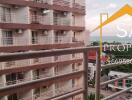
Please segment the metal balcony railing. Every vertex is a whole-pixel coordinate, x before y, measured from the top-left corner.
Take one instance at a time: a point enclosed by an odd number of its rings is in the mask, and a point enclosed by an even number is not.
[[[50,21],[48,16],[44,15],[31,15],[30,19],[31,17],[30,22],[33,24],[39,24],[50,25]]]
[[[11,12],[10,13],[6,12],[3,13],[5,14],[0,13],[0,22],[3,23],[28,23],[28,17],[24,17],[20,16],[15,13]]]
[[[68,86],[64,86],[53,90],[49,89],[41,93],[34,94],[33,96],[28,96],[24,98],[18,99],[19,100],[46,100],[60,95],[64,94],[68,92],[72,92],[72,91],[81,89],[84,87],[80,86],[76,86],[72,87]]]
[[[80,43],[78,42],[83,43],[83,41],[79,41],[78,39],[70,37],[64,36],[57,36],[53,37],[49,36],[45,36],[42,34],[41,34],[36,37],[32,37],[31,43],[32,42],[31,44],[58,44],[73,43]],[[2,46],[17,46],[26,45],[30,45],[26,43],[28,42],[29,43],[30,42],[29,38],[23,37],[24,38],[19,38],[19,37],[14,36],[12,37],[3,37],[1,38],[1,42]],[[22,40],[24,39],[25,41]],[[55,42],[52,42],[53,41]]]
[[[0,88],[5,87],[12,85],[12,86],[16,84],[23,83],[27,81],[30,81],[30,79],[29,79],[23,78],[25,79],[20,79],[9,81],[5,82],[7,83],[2,82],[4,83],[0,83]]]
[[[53,0],[53,4],[55,5],[66,6],[70,6],[70,1],[68,0]]]
[[[83,10],[85,10],[85,4],[83,5],[78,4],[80,3],[73,3],[73,8]]]
[[[62,70],[61,70],[57,72],[55,72],[55,76],[56,76],[68,73],[73,73],[78,71],[82,71],[79,69],[70,70],[67,68]]]
[[[48,4],[49,2],[48,1],[50,0],[31,0],[31,1],[39,3],[43,3]]]
[[[0,65],[0,70],[6,70],[14,68],[20,68],[21,67],[30,65],[30,60],[22,60],[18,61],[14,61],[4,62],[3,65]]]
[[[54,77],[34,80],[27,82],[23,82],[25,83],[21,84],[5,87],[0,88],[0,97],[7,95],[11,94],[9,93],[14,93],[19,91],[19,92],[27,90],[27,86],[30,86],[30,88],[36,88],[33,86],[37,86],[39,83],[39,85],[41,88],[40,83],[43,82],[43,84],[49,82],[53,82],[53,84],[57,82],[57,81],[61,81],[71,78],[69,79],[74,78],[78,75],[80,75],[84,77],[83,83],[82,85],[82,89],[80,90],[75,90],[71,92],[66,92],[63,94],[57,97],[53,97],[53,99],[58,100],[58,98],[62,100],[75,96],[79,94],[84,94],[84,96],[83,100],[87,100],[88,94],[88,59],[88,51],[91,50],[95,50],[97,55],[96,56],[96,80],[95,84],[96,92],[95,100],[100,100],[100,96],[101,86],[106,85],[112,82],[117,81],[124,78],[124,77],[123,77],[115,79],[105,82],[101,83],[100,81],[101,73],[101,68],[104,69],[109,68],[110,65],[104,65],[102,68],[101,65],[100,54],[99,47],[80,47],[78,48],[61,49],[38,51],[28,52],[22,53],[4,54],[0,55],[0,62],[16,60],[27,59],[31,59],[40,57],[44,57],[57,56],[70,54],[77,53],[83,53],[83,71],[79,71],[65,74],[64,75],[54,76]],[[109,96],[103,99],[105,100],[109,100],[113,98],[122,94],[123,93],[128,91],[132,89],[132,87],[129,88],[124,90],[123,90],[113,94],[114,95]],[[117,65],[118,64],[113,64],[112,67],[116,67]],[[126,76],[125,77],[129,77],[132,76],[132,74]]]
[[[0,22],[3,23],[11,23],[13,21],[12,16],[15,15],[11,13],[7,13],[5,14],[0,14]]]
[[[70,26],[70,19],[65,17],[55,17],[53,18],[54,20],[54,25],[63,25]]]
[[[46,72],[42,72],[44,73],[38,76],[36,76],[35,75],[34,80],[39,79],[51,77],[53,77],[53,73],[48,71]]]

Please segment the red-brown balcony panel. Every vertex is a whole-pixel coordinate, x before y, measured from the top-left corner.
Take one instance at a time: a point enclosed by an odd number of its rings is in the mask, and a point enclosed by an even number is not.
[[[72,30],[75,31],[73,30],[78,31],[84,31],[85,29],[85,27],[74,26],[70,26],[58,25],[50,25],[36,24],[24,24],[10,23],[0,23],[0,28],[5,29],[26,29],[41,30],[45,30],[43,29],[48,30],[66,30],[67,31]]]
[[[85,14],[85,6],[81,5],[77,3],[73,3],[73,12],[84,14]]]
[[[70,4],[70,1],[68,0],[53,0],[53,4],[56,5],[64,6],[68,6],[69,8]]]
[[[14,73],[27,71],[39,69],[48,68],[54,67],[58,65],[60,66],[64,66],[68,64],[78,63],[82,63],[83,60],[81,59],[72,59],[74,60],[60,61],[47,63],[41,64],[37,64],[25,66],[21,67],[17,66],[10,68],[1,68],[0,71],[0,75]]]
[[[78,78],[82,76],[83,75],[83,71],[79,71],[77,72],[71,73],[62,75],[60,76],[56,76],[49,78],[43,79],[33,80],[29,82],[26,82],[21,84],[17,84],[12,86],[4,87],[0,88],[0,97],[7,95],[12,95],[10,94],[18,93],[30,90],[36,88],[38,88],[42,86],[58,82],[61,82],[65,80],[66,82],[66,80]]]
[[[69,7],[69,3],[67,2],[69,1],[59,0],[61,3],[59,3],[58,0],[56,0],[58,2],[57,5],[56,4],[52,5],[51,5],[47,3],[43,3],[31,1],[19,0],[0,0],[0,3],[3,4],[7,4],[12,5],[17,7],[21,6],[26,7],[27,6],[35,8],[44,8],[49,9],[63,11],[67,11],[71,12],[75,13],[73,12],[81,14],[85,14],[85,11],[81,9],[83,8],[79,9],[76,9],[74,6],[73,8]],[[65,2],[64,3],[68,6],[61,6],[61,5],[62,1],[63,1]]]

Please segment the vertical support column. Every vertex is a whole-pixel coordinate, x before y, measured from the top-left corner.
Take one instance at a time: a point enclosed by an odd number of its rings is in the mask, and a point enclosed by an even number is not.
[[[84,95],[83,100],[87,100],[88,96],[88,51],[86,49],[83,53],[83,57],[84,71]]]
[[[96,91],[95,100],[100,100],[100,84],[101,70],[101,64],[100,57],[100,53],[99,49],[96,53],[96,84],[95,82]]]

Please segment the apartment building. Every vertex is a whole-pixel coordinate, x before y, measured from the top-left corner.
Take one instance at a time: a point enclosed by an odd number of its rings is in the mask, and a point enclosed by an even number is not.
[[[108,87],[114,90],[121,90],[126,89],[132,86],[132,77],[127,77],[129,78],[124,78],[120,80],[114,82],[110,84],[108,84]],[[114,71],[110,71],[108,75],[111,81],[111,79],[113,79],[127,76],[128,75],[130,74],[128,73],[120,72]],[[131,89],[130,91],[132,91]]]
[[[85,0],[0,0],[0,53],[3,54],[18,52],[32,52],[37,50],[41,50],[58,49],[65,48],[80,47],[84,46],[85,19]],[[22,85],[29,82],[46,78],[50,78],[65,74],[81,71],[82,69],[82,54],[69,54],[71,55],[56,56],[50,57],[21,60],[5,62],[0,63],[0,88],[12,86]],[[44,83],[42,82],[38,85],[31,86],[27,86],[28,91],[22,90],[15,90],[5,94],[0,98],[0,100],[49,100],[59,96],[65,95],[66,93],[74,91],[79,89],[83,87],[82,83],[83,81],[83,77],[78,75],[77,76],[69,79],[65,79],[64,81],[50,82]],[[80,95],[73,96],[66,100],[83,100],[83,94],[78,94]]]

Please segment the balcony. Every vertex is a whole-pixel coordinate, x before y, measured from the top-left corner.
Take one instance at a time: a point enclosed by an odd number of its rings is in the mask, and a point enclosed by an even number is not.
[[[31,24],[39,24],[50,25],[50,21],[48,16],[44,15],[31,15],[31,22],[30,20]]]
[[[50,71],[46,71],[48,70],[44,71],[42,71],[44,72],[38,75],[34,75],[34,80],[45,78],[53,77],[53,73]],[[39,69],[39,71],[40,71],[40,70]]]
[[[54,17],[54,25],[61,25],[70,26],[70,19],[65,17]]]
[[[0,70],[7,70],[15,68],[21,68],[21,67],[30,65],[30,60],[17,60],[19,61],[15,61],[3,62],[3,65],[0,65]]]
[[[43,44],[44,45],[49,44],[59,44],[74,43],[83,43],[83,41],[80,41],[75,38],[64,36],[57,36],[53,37],[49,36],[43,36],[45,35],[41,36],[41,34],[39,37],[39,35],[36,37],[32,37],[32,44],[40,45]],[[29,39],[25,37],[21,38],[13,36],[14,37],[2,37],[1,40],[2,45],[0,46],[23,46],[24,45],[23,38],[25,41],[25,45],[29,45],[26,43],[30,40]],[[52,43],[53,39],[55,41]]]
[[[53,0],[53,4],[55,5],[64,6],[68,6],[69,8],[70,4],[70,1],[68,0]]]
[[[16,14],[11,13],[7,13],[5,14],[1,14],[0,17],[0,22],[3,23],[12,23],[13,21],[13,16]]]
[[[49,0],[29,0],[37,3],[41,3],[48,4],[49,2]]]
[[[73,3],[73,9],[76,10],[77,13],[78,11],[77,12],[78,9],[81,13],[81,10],[83,14],[85,11],[85,6],[84,5],[86,4],[81,5],[78,3]]]
[[[4,82],[0,84],[0,88],[10,86],[14,86],[12,85],[23,83],[31,80],[29,78],[25,78],[24,75],[23,71],[22,73],[14,73],[6,75],[6,82]]]
[[[47,84],[48,85],[49,83],[53,84],[59,82],[65,81],[78,78],[79,77],[83,76],[84,78],[85,79],[80,81],[84,84],[81,87],[81,89],[77,89],[77,88],[73,91],[69,92],[71,88],[63,88],[56,90],[59,92],[57,95],[59,96],[54,97],[51,99],[59,99],[63,100],[67,98],[69,98],[75,96],[79,94],[83,94],[83,95],[85,99],[83,100],[87,100],[88,94],[87,95],[88,83],[88,79],[87,81],[88,75],[88,51],[91,50],[95,50],[97,55],[96,56],[96,86],[95,84],[96,92],[95,90],[96,96],[96,100],[99,100],[101,88],[101,86],[103,86],[116,81],[132,76],[132,74],[127,75],[119,78],[114,79],[104,82],[101,83],[100,80],[101,73],[101,69],[103,70],[112,67],[118,67],[116,66],[120,64],[116,64],[106,65],[101,66],[101,62],[100,57],[99,47],[82,47],[78,48],[75,48],[51,50],[38,51],[30,52],[20,53],[4,54],[0,55],[0,62],[15,60],[30,59],[32,59],[38,57],[44,57],[57,56],[70,54],[77,53],[83,53],[83,65],[84,65],[82,70],[80,71],[75,71],[69,72],[65,74],[60,74],[52,77],[46,78],[42,78],[34,80],[31,80],[27,82],[24,82],[24,84],[11,85],[7,87],[1,87],[0,90],[0,95],[1,97],[7,95],[14,93],[18,91],[20,92],[23,91],[28,91],[37,87],[42,87],[42,86]],[[132,87],[125,89],[113,94],[114,95],[109,96],[104,98],[104,100],[108,100],[112,99],[117,96],[121,95],[121,94],[126,92],[132,89]],[[49,93],[47,92],[43,94],[48,96],[44,96],[48,98],[49,96]],[[62,95],[58,95],[58,94],[61,93],[60,94]],[[69,91],[64,91],[67,90]],[[51,91],[50,93],[52,93]],[[26,100],[25,98],[24,100]]]

